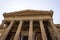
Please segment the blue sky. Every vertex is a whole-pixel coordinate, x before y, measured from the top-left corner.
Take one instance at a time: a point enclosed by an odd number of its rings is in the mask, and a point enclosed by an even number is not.
[[[5,12],[11,12],[18,11],[22,10],[29,9],[42,10],[48,10],[52,9],[54,11],[53,18],[55,24],[60,24],[60,0],[0,0],[0,23],[1,23],[3,19],[4,19],[2,14]]]

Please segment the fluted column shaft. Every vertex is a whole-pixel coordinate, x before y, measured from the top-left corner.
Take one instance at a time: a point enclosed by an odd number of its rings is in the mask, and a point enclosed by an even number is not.
[[[11,29],[14,22],[15,21],[11,21],[10,25],[8,27],[0,39],[1,40],[5,40],[10,30]]]
[[[40,26],[42,37],[43,40],[47,40],[47,38],[46,33],[44,27],[43,22],[44,21],[40,20]]]
[[[29,32],[29,35],[28,40],[33,40],[33,22],[34,21],[30,20]]]
[[[57,37],[57,40],[60,40],[60,35],[58,30],[54,24],[53,25],[53,20],[52,19],[48,21],[50,22],[52,29],[53,27],[53,30]]]
[[[52,40],[56,40],[53,35],[53,31],[49,25],[48,27]]]
[[[18,28],[13,40],[18,40],[19,38],[19,37],[21,30],[23,21],[20,21]]]
[[[3,20],[0,26],[0,28],[2,28],[5,22],[5,20]]]

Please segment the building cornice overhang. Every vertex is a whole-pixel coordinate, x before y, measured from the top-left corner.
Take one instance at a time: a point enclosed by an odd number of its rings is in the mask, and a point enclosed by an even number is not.
[[[16,16],[29,16],[36,15],[34,16],[39,15],[50,15],[52,18],[53,14],[53,11],[52,10],[48,11],[36,10],[25,10],[21,11],[17,11],[15,12],[5,13],[2,15],[5,17]]]

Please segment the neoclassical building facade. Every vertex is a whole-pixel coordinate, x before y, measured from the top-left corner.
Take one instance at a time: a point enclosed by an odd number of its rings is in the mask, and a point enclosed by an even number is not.
[[[2,22],[0,26],[0,40],[60,40],[60,24],[54,24],[53,21],[53,17],[52,19],[53,13],[53,11],[52,10],[48,11],[40,10],[21,10],[23,11],[18,11],[14,12],[6,13],[3,14],[4,18],[4,20],[2,20]]]

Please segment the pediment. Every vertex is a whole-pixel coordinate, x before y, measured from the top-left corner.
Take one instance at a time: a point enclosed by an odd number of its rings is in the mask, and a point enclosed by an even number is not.
[[[39,10],[23,10],[21,11],[17,11],[8,13],[4,13],[3,15],[4,17],[9,16],[14,16],[18,15],[19,16],[23,16],[34,15],[51,15],[52,16],[53,15],[53,11],[49,10],[51,11],[47,11]]]

